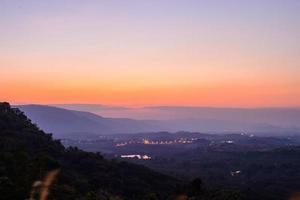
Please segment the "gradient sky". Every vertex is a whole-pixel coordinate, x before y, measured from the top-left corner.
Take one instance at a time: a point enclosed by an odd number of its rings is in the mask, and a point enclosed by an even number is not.
[[[94,103],[126,105],[183,105],[256,107],[265,106],[300,106],[300,0],[294,0],[133,0],[18,0],[0,0],[0,101],[9,101],[13,103]]]

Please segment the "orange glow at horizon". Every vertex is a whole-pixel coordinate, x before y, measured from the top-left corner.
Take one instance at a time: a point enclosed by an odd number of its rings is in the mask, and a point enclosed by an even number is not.
[[[5,66],[1,72],[2,77],[0,81],[0,100],[15,103],[39,103],[43,104],[68,103],[83,103],[125,105],[174,105],[197,106],[239,106],[243,107],[280,106],[300,106],[300,80],[298,76],[300,69],[290,67],[290,71],[280,66],[284,65],[293,66],[283,61],[276,63],[270,60],[249,60],[249,58],[231,60],[230,62],[226,59],[221,57],[217,60],[189,58],[178,58],[175,53],[174,58],[163,59],[158,54],[155,60],[160,63],[153,63],[152,59],[146,58],[134,59],[130,57],[117,62],[113,59],[105,61],[95,60],[84,63],[82,58],[75,58],[67,56],[62,60],[41,56],[28,60],[28,56],[25,60],[4,59],[0,60],[0,65]],[[258,67],[261,65],[273,65],[272,70]],[[241,64],[245,67],[236,67]],[[43,63],[43,68],[39,67]]]
[[[132,87],[109,86],[109,85],[89,87],[80,87],[45,85],[33,84],[29,81],[18,84],[15,84],[1,88],[2,101],[8,101],[14,103],[34,103],[45,104],[68,103],[76,103],[120,105],[132,106],[137,105],[172,105],[195,106],[203,106],[234,107],[238,106],[242,107],[285,106],[299,106],[300,93],[294,95],[295,88],[286,86],[266,85],[261,85],[234,83],[233,84],[215,85],[194,86],[190,85],[183,86],[177,85],[176,87],[166,86],[165,87],[159,86],[154,87],[142,86],[138,88]]]
[[[167,1],[130,1],[125,3],[121,1],[73,1],[69,2],[61,1],[29,1],[0,1],[0,25],[1,29],[0,44],[0,101],[8,101],[14,104],[31,103],[47,104],[66,103],[85,103],[119,105],[168,105],[234,107],[268,107],[272,106],[285,107],[300,106],[300,62],[299,58],[300,44],[299,2],[277,2],[272,3],[256,1],[230,3],[221,1],[178,1],[171,3]]]

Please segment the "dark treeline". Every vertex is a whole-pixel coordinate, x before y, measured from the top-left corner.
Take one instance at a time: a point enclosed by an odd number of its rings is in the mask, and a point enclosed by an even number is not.
[[[35,125],[21,112],[17,109],[12,109],[8,103],[0,103],[0,199],[7,200],[22,200],[31,198],[31,200],[40,198],[38,194],[47,184],[39,181],[44,179],[47,174],[53,170],[59,169],[60,172],[49,189],[50,191],[47,200],[107,200],[120,199],[141,200],[170,199],[205,199],[209,200],[228,199],[241,199],[241,195],[235,191],[217,190],[215,191],[204,189],[201,179],[196,179],[190,183],[185,183],[173,178],[151,170],[143,166],[120,161],[104,159],[99,153],[88,153],[73,147],[66,148],[57,140],[53,140],[51,134],[46,134]],[[37,186],[42,184],[41,188],[38,192],[33,194],[32,188]]]

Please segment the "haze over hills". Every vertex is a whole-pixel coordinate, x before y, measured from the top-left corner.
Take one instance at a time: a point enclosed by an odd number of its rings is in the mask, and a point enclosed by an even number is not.
[[[53,106],[74,110],[91,112],[100,115],[110,117],[123,117],[137,119],[177,120],[180,119],[199,119],[225,121],[236,121],[248,123],[257,123],[283,127],[295,127],[300,128],[300,108],[297,107],[293,108],[277,107],[279,108],[233,108],[211,107],[176,106],[152,106],[132,108],[117,106],[109,106],[97,104],[56,104]]]
[[[87,112],[76,111],[53,107],[48,106],[36,105],[21,105],[23,106],[16,106],[25,113],[35,123],[41,128],[47,132],[53,133],[55,138],[66,138],[70,137],[73,138],[78,138],[95,137],[99,135],[105,134],[122,133],[143,132],[148,131],[157,131],[165,129],[157,122],[149,120],[135,120],[123,118],[105,118],[95,114]]]
[[[167,131],[174,132],[183,130],[187,131],[215,133],[234,132],[249,132],[266,135],[285,134],[295,134],[300,133],[300,110],[294,109],[254,109],[204,108],[174,107],[149,107],[139,109],[140,114],[142,109],[151,110],[153,119],[144,120],[140,119],[120,118],[112,118],[99,116],[98,113],[104,113],[109,116],[109,112],[114,112],[113,116],[118,112],[123,117],[126,113],[130,112],[134,115],[135,109],[118,107],[111,107],[100,105],[75,105],[63,106],[74,109],[94,111],[93,113],[89,112],[70,110],[51,106],[37,105],[21,105],[17,106],[28,115],[36,124],[47,132],[53,133],[55,138],[94,138],[100,135],[105,135],[121,133],[133,133],[148,132]],[[154,116],[160,114],[160,118]]]

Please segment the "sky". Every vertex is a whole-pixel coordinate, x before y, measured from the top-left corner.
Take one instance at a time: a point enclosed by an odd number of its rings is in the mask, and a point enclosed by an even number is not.
[[[119,0],[0,0],[0,101],[8,101],[14,104],[23,103],[39,103],[43,104],[66,103],[85,103],[134,106],[143,105],[169,105],[235,107],[300,107],[300,1],[294,0]]]

